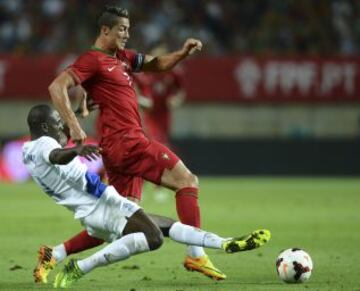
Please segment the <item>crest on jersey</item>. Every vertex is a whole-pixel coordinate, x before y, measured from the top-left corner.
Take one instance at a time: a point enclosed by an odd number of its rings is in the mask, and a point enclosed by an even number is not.
[[[170,160],[170,158],[168,154],[166,153],[162,153],[161,155],[162,159],[166,160]]]

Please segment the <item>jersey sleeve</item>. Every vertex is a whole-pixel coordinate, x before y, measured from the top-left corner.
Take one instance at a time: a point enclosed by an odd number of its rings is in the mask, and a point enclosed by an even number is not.
[[[66,69],[73,77],[77,84],[80,84],[95,75],[98,69],[98,61],[96,57],[92,54],[88,52],[82,55],[71,65]]]
[[[124,50],[125,57],[129,60],[131,67],[131,68],[133,72],[137,72],[141,71],[142,68],[144,63],[145,57],[145,55],[132,50]]]
[[[50,137],[44,136],[42,137],[41,137],[37,146],[36,149],[40,154],[41,159],[46,162],[46,163],[51,164],[49,157],[50,154],[54,149],[61,148],[61,145],[54,139]]]

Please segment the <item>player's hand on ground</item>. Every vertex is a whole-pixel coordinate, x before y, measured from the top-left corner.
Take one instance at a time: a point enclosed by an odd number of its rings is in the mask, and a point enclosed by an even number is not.
[[[202,47],[203,46],[201,41],[196,39],[190,38],[186,40],[183,46],[183,49],[188,53],[186,54],[191,55],[197,51],[201,51]]]
[[[89,161],[95,160],[99,158],[101,154],[101,148],[95,145],[78,145],[74,147],[75,151],[76,149],[77,155],[84,157]]]

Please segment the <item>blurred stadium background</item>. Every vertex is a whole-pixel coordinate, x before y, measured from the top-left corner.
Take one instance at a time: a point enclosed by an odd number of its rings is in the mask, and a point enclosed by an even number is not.
[[[355,0],[125,0],[112,2],[128,8],[131,14],[131,40],[128,47],[145,53],[160,43],[166,43],[170,49],[177,49],[187,37],[199,37],[204,43],[204,52],[190,58],[181,65],[187,97],[185,104],[174,111],[171,138],[177,152],[195,174],[226,177],[201,177],[201,201],[204,228],[227,235],[263,227],[271,229],[273,238],[266,248],[232,259],[220,252],[210,251],[212,258],[228,274],[228,280],[219,284],[182,270],[183,247],[167,243],[162,252],[137,257],[126,263],[98,270],[79,283],[77,290],[119,290],[178,290],[295,290],[277,280],[273,262],[281,249],[299,246],[309,251],[315,261],[315,272],[309,285],[295,287],[299,290],[359,290],[358,264],[359,224],[360,154],[360,2]],[[91,46],[95,35],[95,17],[106,1],[93,0],[0,0],[0,218],[4,223],[0,230],[0,290],[38,290],[43,287],[34,285],[31,275],[38,246],[44,243],[55,244],[75,234],[80,228],[68,212],[56,206],[32,183],[10,183],[14,181],[28,181],[28,176],[22,165],[21,146],[27,135],[26,115],[33,104],[49,101],[47,87],[57,73],[74,60],[78,54]],[[152,199],[153,188],[146,184],[143,204],[146,210],[176,217],[174,203]],[[94,136],[95,115],[83,123],[87,133]],[[219,203],[219,194],[225,198]],[[297,176],[277,178],[273,176]]]
[[[173,113],[172,138],[178,152],[197,174],[221,175],[358,175],[360,171],[359,145],[360,127],[360,58],[360,1],[323,0],[315,1],[308,0],[220,1],[176,1],[154,0],[149,6],[145,0],[127,1],[117,2],[131,11],[131,39],[128,47],[145,53],[159,43],[167,43],[171,49],[177,49],[188,36],[199,37],[204,43],[204,51],[184,63],[182,67],[187,98],[185,105]],[[95,18],[105,2],[78,0],[39,0],[35,1],[1,0],[0,5],[0,136],[2,147],[2,179],[24,179],[26,174],[18,171],[21,167],[18,153],[21,142],[9,143],[27,135],[25,118],[31,104],[49,101],[47,87],[56,74],[74,59],[78,53],[89,48],[95,36]],[[91,118],[84,125],[89,134],[94,135],[94,122]]]

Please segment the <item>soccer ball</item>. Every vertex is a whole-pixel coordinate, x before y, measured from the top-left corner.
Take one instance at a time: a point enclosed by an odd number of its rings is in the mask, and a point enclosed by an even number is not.
[[[313,268],[313,263],[310,255],[303,250],[298,248],[293,248],[291,249],[287,249],[281,252],[277,258],[276,263],[277,272],[279,276],[284,282],[289,283],[302,283],[306,281],[310,278]]]

